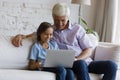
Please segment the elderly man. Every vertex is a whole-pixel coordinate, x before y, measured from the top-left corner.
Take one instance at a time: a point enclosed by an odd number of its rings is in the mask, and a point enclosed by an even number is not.
[[[89,74],[88,73],[104,74],[103,79],[101,80],[115,80],[116,76],[117,66],[114,62],[110,61],[93,61],[90,59],[91,53],[92,44],[91,43],[87,35],[86,34],[85,30],[78,24],[72,24],[69,19],[70,14],[70,10],[66,3],[56,3],[52,10],[52,14],[54,22],[54,25],[55,27],[53,40],[55,40],[57,42],[60,49],[72,49],[76,51],[75,58],[75,60],[72,68],[71,68],[77,77],[77,80],[90,80]],[[22,39],[27,38],[32,36],[36,36],[35,33],[31,33],[33,34],[25,35],[16,35],[13,39],[12,41],[13,45],[17,46],[18,47],[22,45]]]

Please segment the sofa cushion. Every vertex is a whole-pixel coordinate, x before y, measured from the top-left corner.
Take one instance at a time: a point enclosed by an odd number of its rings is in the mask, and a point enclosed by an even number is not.
[[[94,60],[96,61],[103,60],[111,60],[118,64],[118,68],[120,68],[120,46],[118,45],[117,45],[110,43],[102,43],[102,41],[99,45],[99,46],[96,47],[95,56]]]
[[[55,74],[50,72],[40,71],[34,71],[22,70],[8,69],[0,69],[0,80],[55,80]]]
[[[31,41],[33,40],[23,40],[23,46],[19,47],[15,47],[11,44],[11,40],[12,36],[6,36],[0,35],[0,68],[7,68],[11,69],[9,68],[19,69],[23,69],[27,67],[28,63],[28,59],[30,46],[31,46],[33,42]]]

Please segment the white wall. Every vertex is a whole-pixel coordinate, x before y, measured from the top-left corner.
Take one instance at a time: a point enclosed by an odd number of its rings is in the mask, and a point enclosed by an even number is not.
[[[68,4],[70,7],[71,11],[71,15],[70,20],[73,22],[77,22],[78,16],[77,17],[78,13],[78,5],[71,4],[71,0],[0,0],[0,34],[9,35],[15,35],[19,33],[27,34],[32,32],[35,31],[41,22],[46,21],[53,23],[52,17],[51,10],[54,4],[58,2],[64,2],[68,3]],[[83,6],[82,12],[83,16],[88,23],[88,25],[90,25],[93,29],[95,21],[96,7],[95,8],[96,4],[96,0],[92,0],[92,4],[89,8],[88,6]]]

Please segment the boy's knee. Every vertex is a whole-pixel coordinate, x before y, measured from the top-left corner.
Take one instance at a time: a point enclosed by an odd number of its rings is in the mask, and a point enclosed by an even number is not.
[[[66,69],[67,73],[68,74],[72,74],[73,76],[74,73],[72,69]]]
[[[66,74],[67,73],[65,68],[61,66],[62,67],[58,67],[57,70],[60,74]]]

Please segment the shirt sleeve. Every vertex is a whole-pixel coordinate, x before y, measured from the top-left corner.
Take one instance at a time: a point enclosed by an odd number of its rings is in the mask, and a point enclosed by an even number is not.
[[[86,31],[82,28],[81,27],[77,35],[78,43],[82,50],[83,49],[88,48],[92,48],[93,46],[87,34],[86,35]]]
[[[53,49],[58,50],[59,48],[59,47],[56,41],[52,40],[50,42],[53,47]]]
[[[36,60],[37,60],[37,59],[38,51],[37,53],[38,50],[35,44],[34,44],[31,49],[29,59]]]
[[[55,47],[57,51],[59,48],[57,43],[55,41]]]

